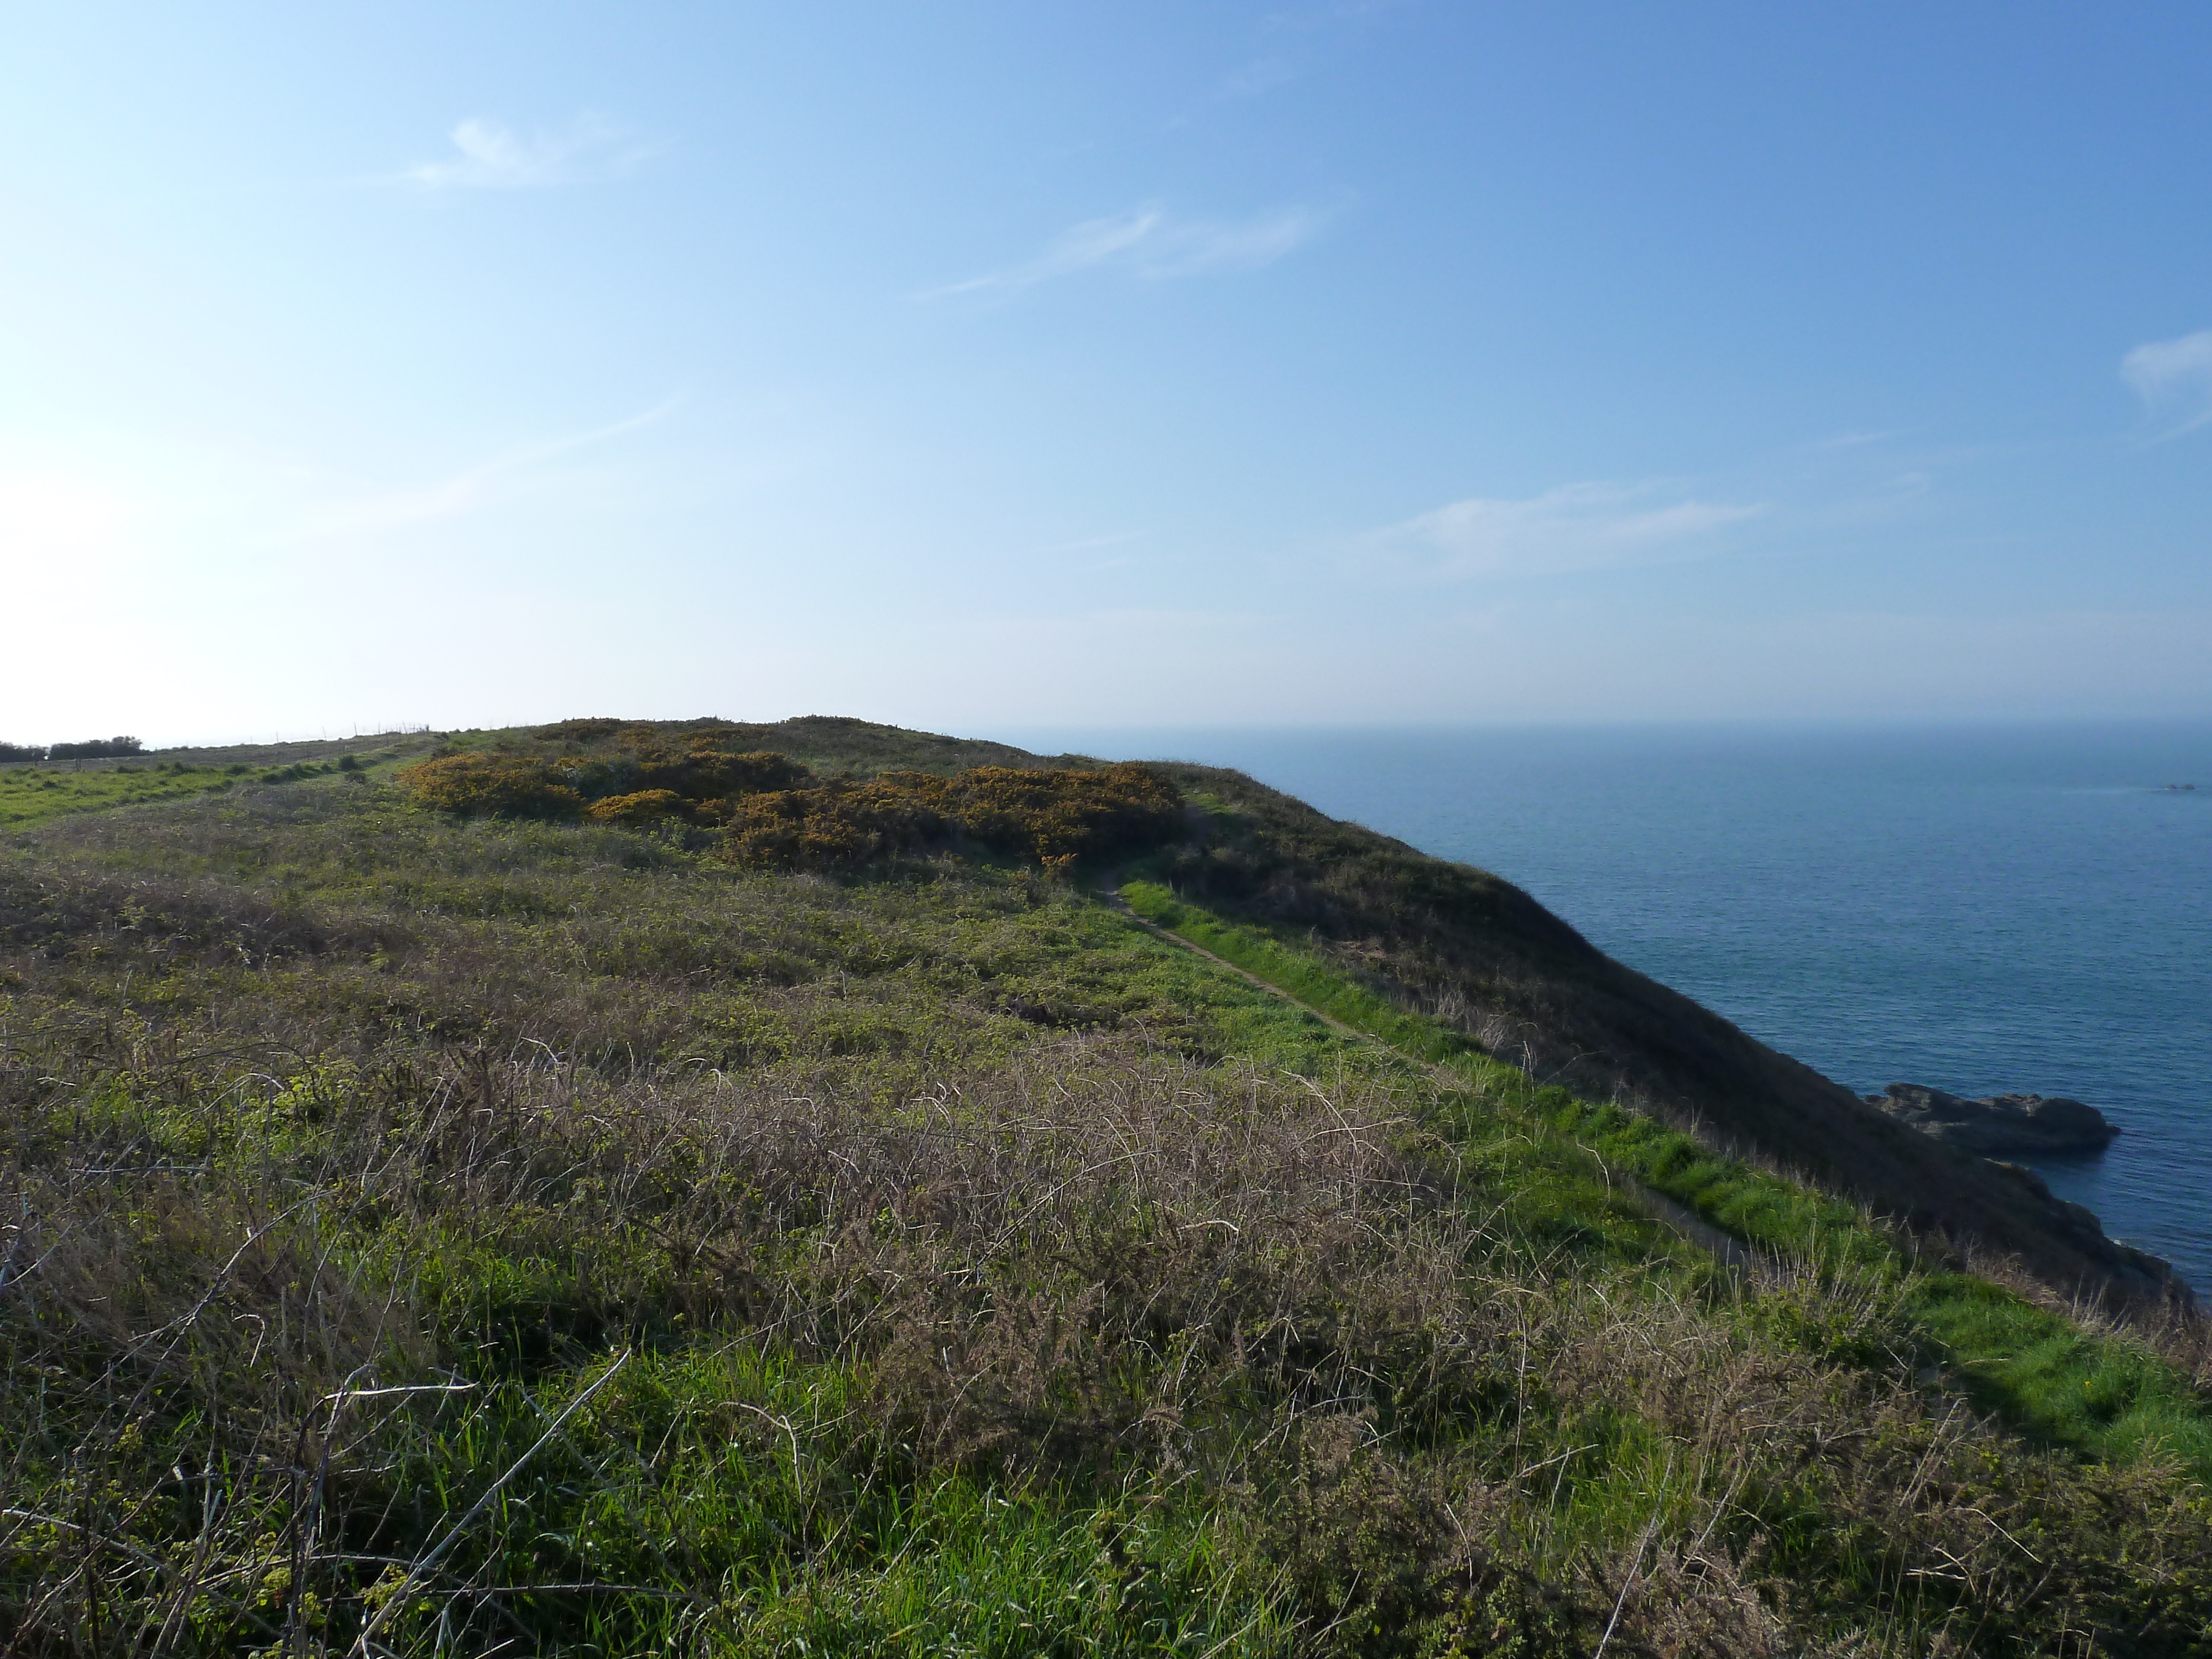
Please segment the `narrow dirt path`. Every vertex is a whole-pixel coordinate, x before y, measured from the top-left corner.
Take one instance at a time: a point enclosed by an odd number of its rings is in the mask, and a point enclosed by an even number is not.
[[[1467,1081],[1444,1066],[1419,1060],[1371,1033],[1363,1031],[1238,965],[1136,913],[1121,896],[1117,880],[1110,874],[1096,891],[1103,902],[1124,918],[1162,940],[1222,968],[1252,986],[1306,1012],[1339,1035],[1387,1048],[1415,1065],[1423,1065],[1437,1080],[1463,1087]],[[1753,1265],[1753,1253],[1740,1241],[1674,1199],[1621,1172],[1608,1169],[1607,1175],[1634,1192],[1646,1211],[1669,1229],[1732,1268]]]
[[[1111,908],[1154,936],[1224,969],[1251,985],[1305,1012],[1337,1033],[1360,1041],[1378,1042],[1382,1040],[1363,1031],[1185,938],[1137,914],[1120,895],[1118,885],[1110,883],[1097,889],[1098,896]]]

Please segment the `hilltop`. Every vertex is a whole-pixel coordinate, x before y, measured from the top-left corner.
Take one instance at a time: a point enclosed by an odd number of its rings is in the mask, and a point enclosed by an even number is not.
[[[2212,1620],[2212,1346],[2171,1279],[2002,1167],[1935,1143],[1601,952],[1510,884],[1323,816],[1235,772],[1114,765],[850,721],[604,720],[0,769],[0,1087],[9,1232],[0,1248],[0,1627],[19,1652],[540,1651],[2204,1655]]]

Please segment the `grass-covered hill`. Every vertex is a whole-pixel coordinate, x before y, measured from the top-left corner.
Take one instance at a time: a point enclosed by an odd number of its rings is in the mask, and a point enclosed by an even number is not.
[[[607,720],[523,732],[366,740],[313,755],[146,757],[137,794],[94,770],[6,769],[0,881],[0,1650],[28,1654],[642,1652],[1683,1655],[2212,1655],[2212,1378],[2202,1325],[2087,1234],[2038,1237],[2032,1192],[1929,1146],[1922,1182],[1814,1077],[1604,957],[1510,886],[1322,817],[1233,774],[1059,760],[842,720],[645,726]]]

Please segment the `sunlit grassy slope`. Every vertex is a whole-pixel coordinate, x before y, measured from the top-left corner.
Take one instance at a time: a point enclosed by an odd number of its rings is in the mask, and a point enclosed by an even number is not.
[[[179,751],[176,757],[154,756],[112,761],[0,764],[0,830],[21,829],[64,816],[283,783],[358,770],[380,780],[429,748],[429,738],[351,744],[322,743],[292,745],[299,753],[287,753],[284,746],[236,751],[256,758],[229,758],[224,751]]]
[[[1293,934],[1130,882],[1144,912],[1382,1041],[1354,1038],[1140,927],[1085,891],[1002,859],[927,856],[840,878],[732,869],[697,833],[444,819],[334,761],[326,773],[56,820],[0,841],[0,1631],[22,1653],[283,1650],[800,1653],[2206,1654],[2212,1595],[2203,1384],[2152,1347],[1928,1259],[1850,1205],[1706,1152],[1654,1121],[1536,1082]],[[1007,759],[826,721],[784,739],[817,768]],[[1759,1248],[1731,1269],[1653,1219],[1638,1182],[1673,1194]]]
[[[236,781],[220,768],[162,765],[150,763],[94,770],[77,770],[65,763],[51,765],[11,765],[0,768],[0,827],[19,828],[70,813],[189,796],[231,787]]]

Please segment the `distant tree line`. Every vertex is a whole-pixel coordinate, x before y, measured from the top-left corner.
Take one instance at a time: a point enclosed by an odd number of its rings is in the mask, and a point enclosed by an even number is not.
[[[43,745],[26,745],[0,741],[0,763],[110,757],[136,756],[143,752],[141,739],[130,736],[118,736],[113,738]]]

